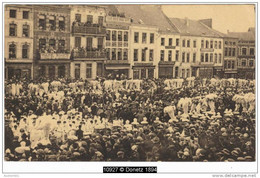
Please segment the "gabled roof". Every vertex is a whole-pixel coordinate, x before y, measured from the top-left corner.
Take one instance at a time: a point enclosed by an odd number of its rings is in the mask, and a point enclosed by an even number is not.
[[[159,5],[115,5],[119,12],[120,13],[124,13],[126,17],[131,18],[132,20],[132,24],[142,24],[150,26],[154,26],[158,28],[160,29],[158,30],[165,32],[178,33],[178,30],[171,25],[169,20],[167,16],[164,14]]]
[[[175,27],[179,30],[182,35],[202,36],[207,37],[223,37],[224,35],[224,34],[213,29],[209,27],[201,22],[196,20],[187,19],[174,18],[170,18],[170,20]]]
[[[255,28],[249,28],[248,32],[228,32],[227,36],[228,34],[228,36],[238,38],[239,40],[246,41],[255,41]]]

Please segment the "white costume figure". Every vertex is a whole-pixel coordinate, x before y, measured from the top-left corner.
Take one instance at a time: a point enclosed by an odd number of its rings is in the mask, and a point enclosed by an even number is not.
[[[11,85],[11,92],[14,97],[16,94],[16,85],[17,84],[13,83]]]
[[[21,89],[22,91],[22,85],[23,84],[19,83],[17,84],[16,85],[16,95],[19,96],[20,94]]]
[[[106,91],[111,90],[113,87],[113,81],[111,80],[108,80],[104,81],[104,87]]]
[[[142,80],[133,80],[135,88],[135,89],[139,91],[141,88],[141,86]]]
[[[216,97],[217,99],[217,95],[215,94],[208,94],[206,97],[208,101],[208,106],[210,107],[210,111],[214,113],[215,111],[215,102],[214,101]]]
[[[194,83],[195,77],[188,77],[187,79],[188,83],[188,87],[194,87]]]
[[[44,82],[43,84],[42,82],[42,86],[45,93],[48,93],[49,87],[49,83],[48,82]]]
[[[52,122],[52,118],[51,115],[46,115],[46,113],[45,113],[37,119],[37,127],[36,127],[39,132],[42,132],[42,137],[40,141],[43,145],[46,145],[50,143],[49,137],[51,129]]]
[[[164,113],[167,113],[170,117],[171,119],[175,119],[175,114],[174,113],[176,109],[176,107],[174,106],[168,106],[164,108]]]
[[[30,136],[31,148],[35,148],[41,139],[42,135],[41,137],[41,131],[40,133],[36,127],[36,122],[35,120],[32,124],[31,126],[30,124],[29,133],[30,131]]]
[[[181,88],[183,84],[183,81],[185,80],[181,79],[177,79],[177,88]]]
[[[207,87],[206,86],[207,79],[205,77],[202,81],[202,82],[203,87]]]

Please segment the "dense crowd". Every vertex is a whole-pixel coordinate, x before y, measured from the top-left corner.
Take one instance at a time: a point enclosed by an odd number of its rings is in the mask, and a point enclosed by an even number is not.
[[[201,80],[193,78],[183,79],[146,79],[142,80],[110,79],[99,78],[91,81],[83,80],[61,79],[52,81],[41,79],[37,81],[19,80],[13,80],[5,81],[5,161],[11,161],[255,161],[255,84],[253,80],[231,79],[205,79]]]

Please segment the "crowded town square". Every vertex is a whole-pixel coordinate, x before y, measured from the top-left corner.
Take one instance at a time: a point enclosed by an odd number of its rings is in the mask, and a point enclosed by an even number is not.
[[[5,161],[11,161],[202,161],[255,161],[255,81],[251,80],[228,78],[230,79],[200,79],[193,77],[185,79],[158,79],[128,80],[122,75],[118,75],[113,80],[111,76],[94,80],[87,80],[61,79],[51,80],[44,78],[37,80],[31,80],[23,79],[19,80],[13,79],[5,81]]]

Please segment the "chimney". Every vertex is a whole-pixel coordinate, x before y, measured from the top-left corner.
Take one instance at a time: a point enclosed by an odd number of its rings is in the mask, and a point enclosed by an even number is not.
[[[189,26],[189,20],[186,16],[185,18],[185,25],[188,26]]]
[[[209,27],[212,28],[212,19],[202,19],[198,21]]]

